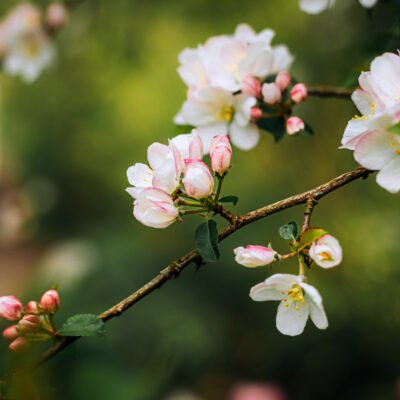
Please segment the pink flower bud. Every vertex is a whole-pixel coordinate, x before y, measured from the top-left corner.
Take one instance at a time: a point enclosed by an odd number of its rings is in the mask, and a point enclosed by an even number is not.
[[[26,308],[26,312],[30,314],[38,314],[39,312],[38,303],[35,301],[31,301],[27,303]]]
[[[0,317],[11,321],[19,320],[21,318],[23,310],[23,306],[21,302],[16,297],[12,296],[2,296],[4,297],[0,297]]]
[[[261,118],[263,114],[262,110],[258,107],[254,107],[251,109],[250,116],[251,120],[254,122]]]
[[[41,326],[41,322],[40,318],[36,315],[31,314],[27,314],[19,321],[18,325],[18,329],[23,333],[28,332],[35,332],[39,330]]]
[[[12,340],[16,339],[19,335],[18,328],[17,330],[17,325],[13,325],[11,326],[10,326],[3,331],[3,336],[5,339]]]
[[[298,104],[299,103],[303,102],[307,97],[308,96],[308,92],[306,87],[303,83],[299,83],[295,85],[294,85],[291,91],[290,92],[290,96],[293,101]]]
[[[249,95],[253,97],[259,97],[261,92],[261,84],[258,79],[253,76],[249,75],[245,77],[246,78],[242,81],[242,85],[241,89],[242,93]]]
[[[210,157],[212,169],[216,174],[223,175],[230,168],[232,157],[232,150],[228,136],[215,136],[211,142],[210,153]]]
[[[42,297],[41,296],[40,304],[43,309],[47,312],[49,313],[53,313],[58,310],[60,302],[59,294],[58,294],[57,290],[53,289],[51,289],[44,293]]]
[[[280,89],[276,83],[264,83],[262,87],[262,93],[264,101],[268,104],[276,104],[280,102],[282,97],[281,89]]]
[[[67,22],[69,17],[68,12],[65,6],[60,2],[52,2],[48,7],[46,11],[46,17],[45,15],[47,25],[52,29],[57,30],[63,27]]]
[[[342,249],[337,239],[330,235],[326,234],[317,239],[315,242],[313,242],[309,252],[309,256],[316,262],[316,264],[323,268],[331,268],[336,266],[341,263],[342,259]]]
[[[29,347],[29,343],[27,339],[23,337],[18,337],[9,345],[9,349],[13,351],[22,351]]]
[[[291,75],[286,71],[280,71],[277,75],[275,81],[278,86],[281,90],[281,91],[285,91],[289,86],[291,82]]]
[[[203,161],[190,159],[185,160],[186,167],[184,175],[182,182],[188,195],[194,198],[199,199],[205,198],[211,195],[213,191],[214,181],[211,172],[209,168]]]
[[[162,190],[154,188],[145,188],[140,194],[134,202],[134,216],[138,221],[147,226],[155,228],[166,228],[174,222],[178,216],[178,210],[175,206],[172,197]]]
[[[304,130],[305,126],[304,122],[298,117],[294,116],[295,117],[291,117],[287,120],[286,127],[287,133],[290,135],[294,135],[303,130]]]
[[[275,259],[276,252],[272,249],[267,247],[256,245],[249,245],[246,247],[239,247],[234,250],[235,257],[235,261],[241,265],[252,268],[253,267],[258,267],[267,265],[272,263]]]

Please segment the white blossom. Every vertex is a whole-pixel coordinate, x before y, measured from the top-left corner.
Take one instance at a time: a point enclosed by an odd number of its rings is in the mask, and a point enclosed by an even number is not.
[[[325,330],[328,326],[328,321],[322,303],[322,299],[318,291],[312,286],[304,282],[302,277],[289,274],[277,274],[270,277],[263,282],[251,288],[250,296],[253,300],[258,302],[274,300],[280,302],[278,309],[276,320],[276,325],[278,330],[285,335],[294,336],[301,334],[304,329],[309,316],[317,328]]]

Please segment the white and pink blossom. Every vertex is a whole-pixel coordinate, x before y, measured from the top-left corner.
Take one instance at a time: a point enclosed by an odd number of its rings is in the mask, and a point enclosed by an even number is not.
[[[326,269],[334,267],[338,265],[342,262],[343,255],[342,254],[342,249],[338,240],[334,237],[328,234],[322,236],[312,243],[309,251],[309,255],[314,262],[319,266]]]
[[[252,107],[256,105],[256,98],[243,94],[235,95],[224,89],[213,87],[205,87],[194,94],[184,103],[181,109],[174,119],[177,124],[188,124],[196,127],[196,131],[202,139],[205,153],[209,152],[212,138],[217,135],[230,135],[231,142],[240,149],[248,150],[254,147],[259,141],[260,134],[257,126],[250,121]]]
[[[250,291],[250,296],[253,300],[258,302],[267,301],[280,301],[276,319],[276,325],[278,330],[283,334],[291,336],[302,334],[307,322],[309,316],[317,328],[325,330],[328,326],[328,322],[319,292],[312,286],[304,282],[303,277],[289,274],[277,274],[270,277],[263,282],[252,287]]]
[[[147,226],[160,229],[165,228],[172,224],[177,218],[179,214],[172,198],[169,194],[160,189],[152,188],[144,188],[135,201],[133,214],[138,221]]]
[[[210,170],[208,166],[204,162],[200,160],[190,159],[185,159],[186,166],[182,182],[187,194],[192,197],[196,199],[202,199],[207,197],[211,195],[213,191],[214,184],[214,180]]]
[[[299,4],[301,10],[310,14],[317,14],[331,7],[335,4],[336,0],[300,0]],[[370,8],[376,4],[378,0],[359,0],[359,2],[363,7]]]
[[[0,317],[10,321],[14,321],[19,320],[22,316],[23,311],[24,307],[20,300],[13,296],[2,296],[0,299]]]
[[[281,91],[285,91],[289,86],[291,83],[291,75],[286,71],[280,71],[277,75],[275,79],[275,82],[281,90]]]
[[[234,249],[235,261],[239,264],[249,268],[259,267],[268,265],[274,262],[277,254],[274,250],[268,247],[257,245],[249,245],[245,247],[238,247]]]
[[[289,135],[294,135],[300,132],[305,129],[305,125],[303,120],[298,117],[294,116],[288,119],[286,123],[286,130]]]
[[[231,165],[232,157],[232,148],[228,136],[215,136],[211,142],[210,155],[211,164],[212,170],[222,176],[226,172],[228,171]]]
[[[354,118],[348,123],[342,139],[342,148],[354,151],[354,159],[367,169],[380,171],[377,175],[377,183],[391,193],[396,193],[400,191],[400,134],[392,130],[392,126],[399,122],[400,106],[398,95],[398,90],[400,83],[400,56],[392,53],[386,53],[374,59],[369,72],[363,72],[360,77],[360,88],[354,92],[352,98],[362,115]]]
[[[262,86],[262,93],[264,102],[268,104],[273,105],[278,103],[281,102],[282,97],[282,93],[280,88],[277,83],[264,83]]]
[[[297,104],[301,103],[302,102],[307,98],[308,94],[308,92],[306,86],[302,83],[298,83],[293,86],[293,87],[290,92],[290,96],[293,102]]]

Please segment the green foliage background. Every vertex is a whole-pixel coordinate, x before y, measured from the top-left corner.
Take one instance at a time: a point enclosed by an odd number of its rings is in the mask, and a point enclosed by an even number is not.
[[[129,294],[156,274],[165,265],[194,246],[194,229],[200,221],[194,217],[161,231],[143,227],[132,218],[132,200],[125,192],[127,166],[145,161],[146,147],[154,141],[165,141],[177,132],[171,120],[185,98],[185,89],[176,72],[178,52],[185,47],[194,46],[212,35],[232,32],[238,22],[249,22],[257,31],[269,26],[276,31],[275,43],[286,43],[296,57],[292,73],[305,83],[339,85],[367,67],[372,56],[385,50],[397,51],[397,37],[386,33],[396,22],[397,4],[382,0],[370,15],[355,1],[339,1],[333,10],[314,17],[300,12],[296,0],[213,1],[209,0],[150,0],[86,0],[74,8],[69,26],[58,36],[58,63],[31,86],[23,84],[19,79],[2,76],[1,122],[6,162],[15,185],[22,189],[35,178],[48,183],[56,195],[54,205],[46,213],[34,215],[28,228],[33,234],[19,245],[18,251],[28,246],[46,249],[70,239],[88,241],[97,254],[94,269],[71,287],[64,287],[60,278],[62,308],[57,317],[59,325],[73,313],[97,313]],[[325,228],[341,240],[345,256],[343,264],[334,270],[311,269],[308,279],[321,291],[331,327],[321,332],[309,323],[303,336],[292,338],[280,335],[275,328],[276,303],[253,303],[248,296],[249,287],[270,275],[270,269],[247,270],[234,263],[232,249],[239,245],[272,243],[280,252],[288,249],[278,234],[279,227],[291,220],[301,221],[303,208],[291,209],[245,228],[221,244],[221,261],[196,270],[195,265],[118,319],[108,322],[106,337],[80,340],[19,386],[19,398],[70,400],[102,399],[141,400],[164,399],[176,389],[188,389],[208,400],[224,400],[231,386],[240,381],[272,382],[281,386],[290,399],[359,399],[372,400],[393,398],[399,378],[400,276],[398,261],[400,229],[399,195],[389,195],[370,178],[338,190],[319,203],[312,222]],[[224,194],[236,194],[241,198],[235,210],[241,213],[315,186],[356,166],[350,151],[338,150],[344,127],[356,111],[349,101],[311,99],[295,111],[312,125],[316,133],[313,138],[286,138],[277,145],[271,135],[264,134],[258,147],[250,152],[234,151],[234,167],[226,181]],[[26,301],[39,296],[52,282],[37,279],[41,258],[32,258],[18,292]],[[7,351],[5,341],[0,347],[0,363],[2,370],[19,360]],[[273,268],[288,273],[296,271],[294,260]],[[6,0],[0,6],[4,14],[15,2]],[[0,279],[10,272],[5,264],[0,271]]]

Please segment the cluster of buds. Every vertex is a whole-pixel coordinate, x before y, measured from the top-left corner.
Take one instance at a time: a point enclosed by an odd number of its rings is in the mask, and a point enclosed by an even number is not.
[[[58,2],[50,3],[44,14],[33,3],[22,3],[13,8],[0,23],[0,57],[2,58],[4,71],[8,74],[13,75],[18,75],[26,82],[32,82],[37,79],[41,72],[50,66],[54,58],[55,53],[51,38],[51,35],[61,29],[67,21],[68,17],[68,13],[64,5]]]
[[[328,328],[328,321],[322,303],[322,299],[316,288],[306,283],[304,264],[311,265],[311,260],[324,269],[335,267],[342,262],[342,249],[337,239],[327,233],[317,235],[316,239],[309,242],[304,242],[304,238],[294,239],[291,243],[292,252],[287,255],[280,255],[270,247],[255,245],[250,245],[246,247],[239,247],[234,250],[235,260],[239,264],[249,268],[265,266],[294,256],[298,257],[300,265],[299,275],[285,274],[276,274],[271,276],[264,281],[252,287],[250,291],[250,296],[254,302],[276,300],[281,301],[278,311],[276,320],[277,330],[286,335],[293,336],[302,334],[309,316],[318,329],[324,329]]]
[[[128,180],[132,187],[127,188],[127,192],[135,199],[133,212],[136,219],[144,225],[155,228],[166,228],[182,216],[186,214],[203,214],[211,211],[218,201],[223,180],[231,166],[232,150],[228,136],[214,136],[211,142],[210,153],[211,169],[203,160],[203,142],[196,132],[188,134],[182,134],[170,140],[168,145],[158,143],[154,143],[148,147],[147,153],[149,165],[138,163],[128,168],[127,174]]]
[[[242,87],[242,92],[253,96],[258,99],[258,105],[252,108],[251,113],[254,122],[263,117],[268,117],[272,114],[273,116],[278,115],[286,116],[286,130],[289,135],[294,135],[305,129],[305,123],[298,117],[290,115],[293,105],[299,104],[306,100],[308,96],[307,87],[302,83],[298,83],[292,84],[292,76],[286,71],[280,71],[272,82],[266,82],[262,84],[256,77],[248,76]],[[267,107],[267,113],[262,112]]]
[[[13,296],[4,296],[0,297],[0,317],[8,321],[17,322],[10,326],[3,331],[3,337],[11,342],[9,348],[14,351],[19,351],[29,347],[35,342],[48,340],[54,336],[56,331],[52,321],[53,314],[59,309],[60,301],[58,291],[54,289],[50,289],[44,293],[39,302],[33,301],[29,301],[25,307],[19,299]]]

